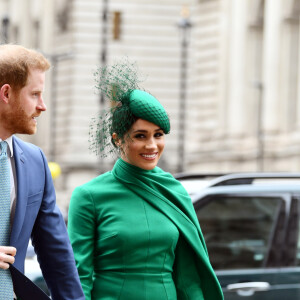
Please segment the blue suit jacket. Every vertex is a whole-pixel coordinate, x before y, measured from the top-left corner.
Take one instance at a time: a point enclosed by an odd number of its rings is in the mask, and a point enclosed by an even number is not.
[[[24,262],[27,248],[30,236],[36,253],[45,279],[49,288],[53,300],[85,300],[74,259],[72,248],[70,244],[64,220],[56,204],[56,197],[51,175],[48,166],[47,161],[41,149],[34,145],[25,142],[14,136],[13,141],[14,157],[16,169],[17,185],[17,201],[13,225],[11,233],[10,244],[17,248],[14,266],[24,273]]]

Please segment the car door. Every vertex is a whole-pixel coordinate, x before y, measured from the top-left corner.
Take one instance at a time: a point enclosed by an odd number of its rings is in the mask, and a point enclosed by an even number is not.
[[[283,255],[286,250],[286,232],[289,225],[288,219],[291,202],[291,196],[286,194],[281,196],[276,195],[246,194],[240,193],[238,194],[214,194],[205,196],[194,203],[195,208],[206,242],[211,262],[221,284],[226,300],[236,300],[240,299],[255,300],[259,299],[264,300],[291,300],[300,299],[300,275],[299,268],[293,267],[286,268],[282,266],[284,262]],[[296,252],[290,248],[290,253]],[[295,243],[289,247],[296,247]]]

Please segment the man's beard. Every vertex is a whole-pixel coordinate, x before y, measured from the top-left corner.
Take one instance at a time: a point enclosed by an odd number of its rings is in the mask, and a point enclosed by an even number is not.
[[[13,134],[27,134],[31,135],[35,133],[36,132],[36,128],[37,127],[32,124],[32,116],[28,116],[24,110],[21,106],[19,99],[16,99],[14,104],[13,111],[11,111],[5,115],[1,117],[3,124],[5,124],[6,128]]]

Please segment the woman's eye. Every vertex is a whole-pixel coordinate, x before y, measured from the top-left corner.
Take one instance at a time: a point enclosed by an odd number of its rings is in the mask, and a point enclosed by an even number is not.
[[[160,137],[164,135],[163,133],[159,132],[154,135],[156,137]]]
[[[143,134],[139,134],[135,135],[135,138],[144,138],[146,136]]]

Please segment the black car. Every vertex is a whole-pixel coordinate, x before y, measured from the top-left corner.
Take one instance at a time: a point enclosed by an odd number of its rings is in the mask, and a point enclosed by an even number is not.
[[[211,176],[208,180],[205,176],[194,174],[181,174],[176,176],[190,193],[206,242],[211,262],[221,284],[226,300],[246,299],[251,300],[293,300],[300,299],[300,247],[299,230],[300,224],[299,220],[300,210],[300,174],[280,173],[243,173],[220,176]]]

